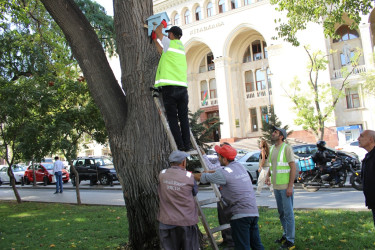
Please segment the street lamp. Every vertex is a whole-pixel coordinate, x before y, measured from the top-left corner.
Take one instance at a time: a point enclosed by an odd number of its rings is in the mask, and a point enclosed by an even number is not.
[[[266,89],[268,97],[268,115],[270,118],[271,114],[270,110],[271,108],[271,103],[269,86],[271,82],[268,78],[273,75],[272,72],[267,73],[269,68],[268,67],[264,67],[264,65],[262,65],[261,71],[264,71],[265,73]]]

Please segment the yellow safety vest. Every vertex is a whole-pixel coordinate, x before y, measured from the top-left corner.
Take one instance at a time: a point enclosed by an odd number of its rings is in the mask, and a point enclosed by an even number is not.
[[[188,87],[187,82],[187,66],[186,57],[183,44],[180,40],[171,40],[169,47],[167,51],[162,53],[157,70],[155,80],[155,87],[168,86],[177,86]]]
[[[276,181],[276,185],[280,185],[287,184],[289,183],[290,175],[290,167],[286,158],[286,156],[284,152],[286,145],[286,143],[283,143],[278,153],[276,171],[276,177],[275,175]],[[274,145],[273,145],[270,150],[269,163],[270,161],[271,166],[270,170],[272,176],[272,154],[274,149]]]

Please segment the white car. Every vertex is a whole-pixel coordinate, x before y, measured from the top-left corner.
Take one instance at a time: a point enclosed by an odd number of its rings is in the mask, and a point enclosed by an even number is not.
[[[23,178],[24,178],[24,174],[26,169],[26,167],[21,165],[13,165],[12,168],[16,183],[21,183]],[[10,180],[10,179],[7,172],[8,171],[8,167],[7,166],[0,169],[0,178],[3,183],[8,182],[9,184]]]
[[[359,143],[358,140],[345,144],[346,145],[336,147],[337,150],[341,150],[347,152],[355,153],[358,157],[358,158],[361,162],[364,158],[367,152],[365,149],[359,147]]]

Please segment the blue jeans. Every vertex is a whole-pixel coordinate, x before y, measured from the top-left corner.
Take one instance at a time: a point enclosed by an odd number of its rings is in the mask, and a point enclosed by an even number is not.
[[[278,211],[280,218],[281,223],[283,227],[284,233],[283,231],[283,236],[285,236],[287,240],[293,243],[294,243],[295,237],[295,222],[293,208],[293,195],[289,197],[286,196],[286,189],[282,190],[278,190],[274,189],[274,192],[277,204]]]
[[[62,175],[62,171],[57,171],[59,172],[55,172],[56,186],[56,192],[59,192],[59,189],[61,194],[63,191],[63,186]]]
[[[235,245],[235,250],[246,250],[250,249],[263,250],[264,248],[261,242],[258,225],[258,217],[245,217],[237,219],[231,220],[230,219],[230,223],[232,231],[232,235]]]
[[[183,151],[186,149],[190,148],[190,131],[188,115],[188,92],[186,87],[176,86],[162,86],[162,96],[165,110],[169,125],[174,138],[176,143],[179,150]]]

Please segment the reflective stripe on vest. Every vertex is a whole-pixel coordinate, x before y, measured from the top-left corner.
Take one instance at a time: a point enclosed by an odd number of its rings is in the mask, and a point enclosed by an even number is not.
[[[284,151],[287,143],[283,143],[278,153],[277,159],[276,174],[275,179],[276,177],[276,185],[280,185],[287,184],[289,183],[290,175],[290,167],[287,161],[286,156]],[[272,154],[274,149],[274,145],[273,145],[270,150],[269,163],[270,161],[271,167],[272,165]],[[272,169],[274,168],[270,167],[271,174],[272,176]]]
[[[155,80],[155,87],[168,86],[176,86],[187,87],[187,66],[185,53],[184,48],[180,40],[171,40],[167,51],[162,53],[157,70]]]

